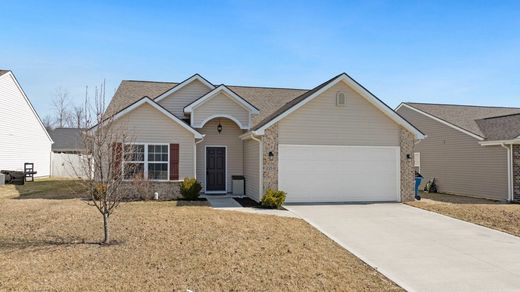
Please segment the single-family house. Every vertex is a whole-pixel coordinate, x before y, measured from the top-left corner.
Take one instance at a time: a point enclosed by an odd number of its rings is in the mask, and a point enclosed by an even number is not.
[[[424,138],[423,134],[350,76],[342,73],[310,90],[300,89],[223,85],[217,85],[196,74],[178,83],[123,80],[106,110],[114,122],[124,124],[134,138],[133,145],[125,145],[122,160],[122,173],[127,168],[154,182],[159,191],[165,186],[174,184],[186,177],[195,177],[202,183],[205,194],[223,194],[232,192],[232,176],[245,176],[245,194],[258,202],[266,189],[279,189],[287,192],[287,202],[403,201],[413,199],[414,191],[413,153],[415,143]],[[129,178],[136,173],[128,173]]]
[[[422,175],[428,180],[435,178],[439,192],[508,201],[520,201],[520,108],[443,104],[412,103],[408,102],[399,105],[396,111],[420,130],[428,136],[415,147],[415,160],[416,166]]]
[[[34,163],[35,177],[49,176],[50,172],[50,166],[51,146],[53,142],[34,108],[13,73],[9,70],[0,70],[0,170],[10,170],[23,171],[25,163]]]

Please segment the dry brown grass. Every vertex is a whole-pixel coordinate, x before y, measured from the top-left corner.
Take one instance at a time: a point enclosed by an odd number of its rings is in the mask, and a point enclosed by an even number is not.
[[[217,210],[202,206],[180,206],[175,202],[141,202],[123,203],[111,219],[113,239],[120,243],[106,247],[91,243],[102,238],[102,220],[96,210],[78,199],[64,200],[34,199],[28,200],[4,199],[13,196],[3,194],[7,187],[1,187],[0,212],[0,290],[185,290],[189,288],[195,291],[242,290],[326,290],[361,291],[401,290],[396,285],[303,221],[296,219]],[[39,194],[43,197],[53,192],[48,190]]]
[[[503,231],[520,237],[520,204],[509,204],[482,199],[451,195],[441,194],[428,194],[424,193],[422,201],[408,202],[409,205],[435,212],[466,221]]]

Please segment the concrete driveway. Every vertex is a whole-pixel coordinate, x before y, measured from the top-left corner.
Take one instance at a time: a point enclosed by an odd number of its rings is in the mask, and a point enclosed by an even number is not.
[[[414,291],[520,291],[520,238],[480,226],[402,204],[390,203],[384,204],[308,205],[289,205],[285,207],[298,215],[351,252],[407,290]]]

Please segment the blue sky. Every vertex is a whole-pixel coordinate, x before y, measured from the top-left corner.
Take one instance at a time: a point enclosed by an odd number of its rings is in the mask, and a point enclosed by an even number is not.
[[[352,1],[208,1],[62,1],[0,1],[0,17],[3,26],[0,36],[0,68],[12,69],[40,115],[44,116],[51,112],[51,101],[57,87],[65,88],[77,100],[83,98],[85,85],[92,87],[106,79],[107,91],[110,98],[122,79],[180,81],[197,72],[216,84],[311,88],[341,72],[346,72],[394,108],[402,101],[520,106],[520,1]]]

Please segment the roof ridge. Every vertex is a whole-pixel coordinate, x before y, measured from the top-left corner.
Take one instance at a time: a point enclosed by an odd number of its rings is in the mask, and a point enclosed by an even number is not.
[[[217,85],[222,85],[234,87],[251,88],[259,88],[272,89],[293,90],[303,90],[308,91],[312,89],[300,88],[283,87],[263,86],[242,85],[235,85],[231,84],[222,83]],[[154,83],[162,83],[173,84],[171,83],[178,84],[182,82],[168,81],[161,81],[141,80],[125,79],[121,81],[124,82],[133,82]]]
[[[512,116],[520,115],[520,112],[516,113],[515,113],[503,115],[493,116],[480,119],[478,120],[487,120],[491,119],[502,118]]]
[[[513,107],[499,106],[495,106],[477,105],[457,104],[436,103],[435,103],[415,102],[405,102],[403,103],[411,105],[414,104],[431,105],[446,106],[460,106],[469,107],[488,108],[493,108],[512,109],[519,109],[520,111],[520,107]]]
[[[125,79],[121,81],[124,82],[138,82],[155,83],[178,83],[178,82],[162,81],[157,81],[141,80],[137,80]]]
[[[252,88],[256,88],[273,89],[291,90],[303,90],[308,91],[312,89],[309,89],[299,88],[281,87],[261,86],[240,85],[238,85],[224,84],[227,86],[235,87]]]

